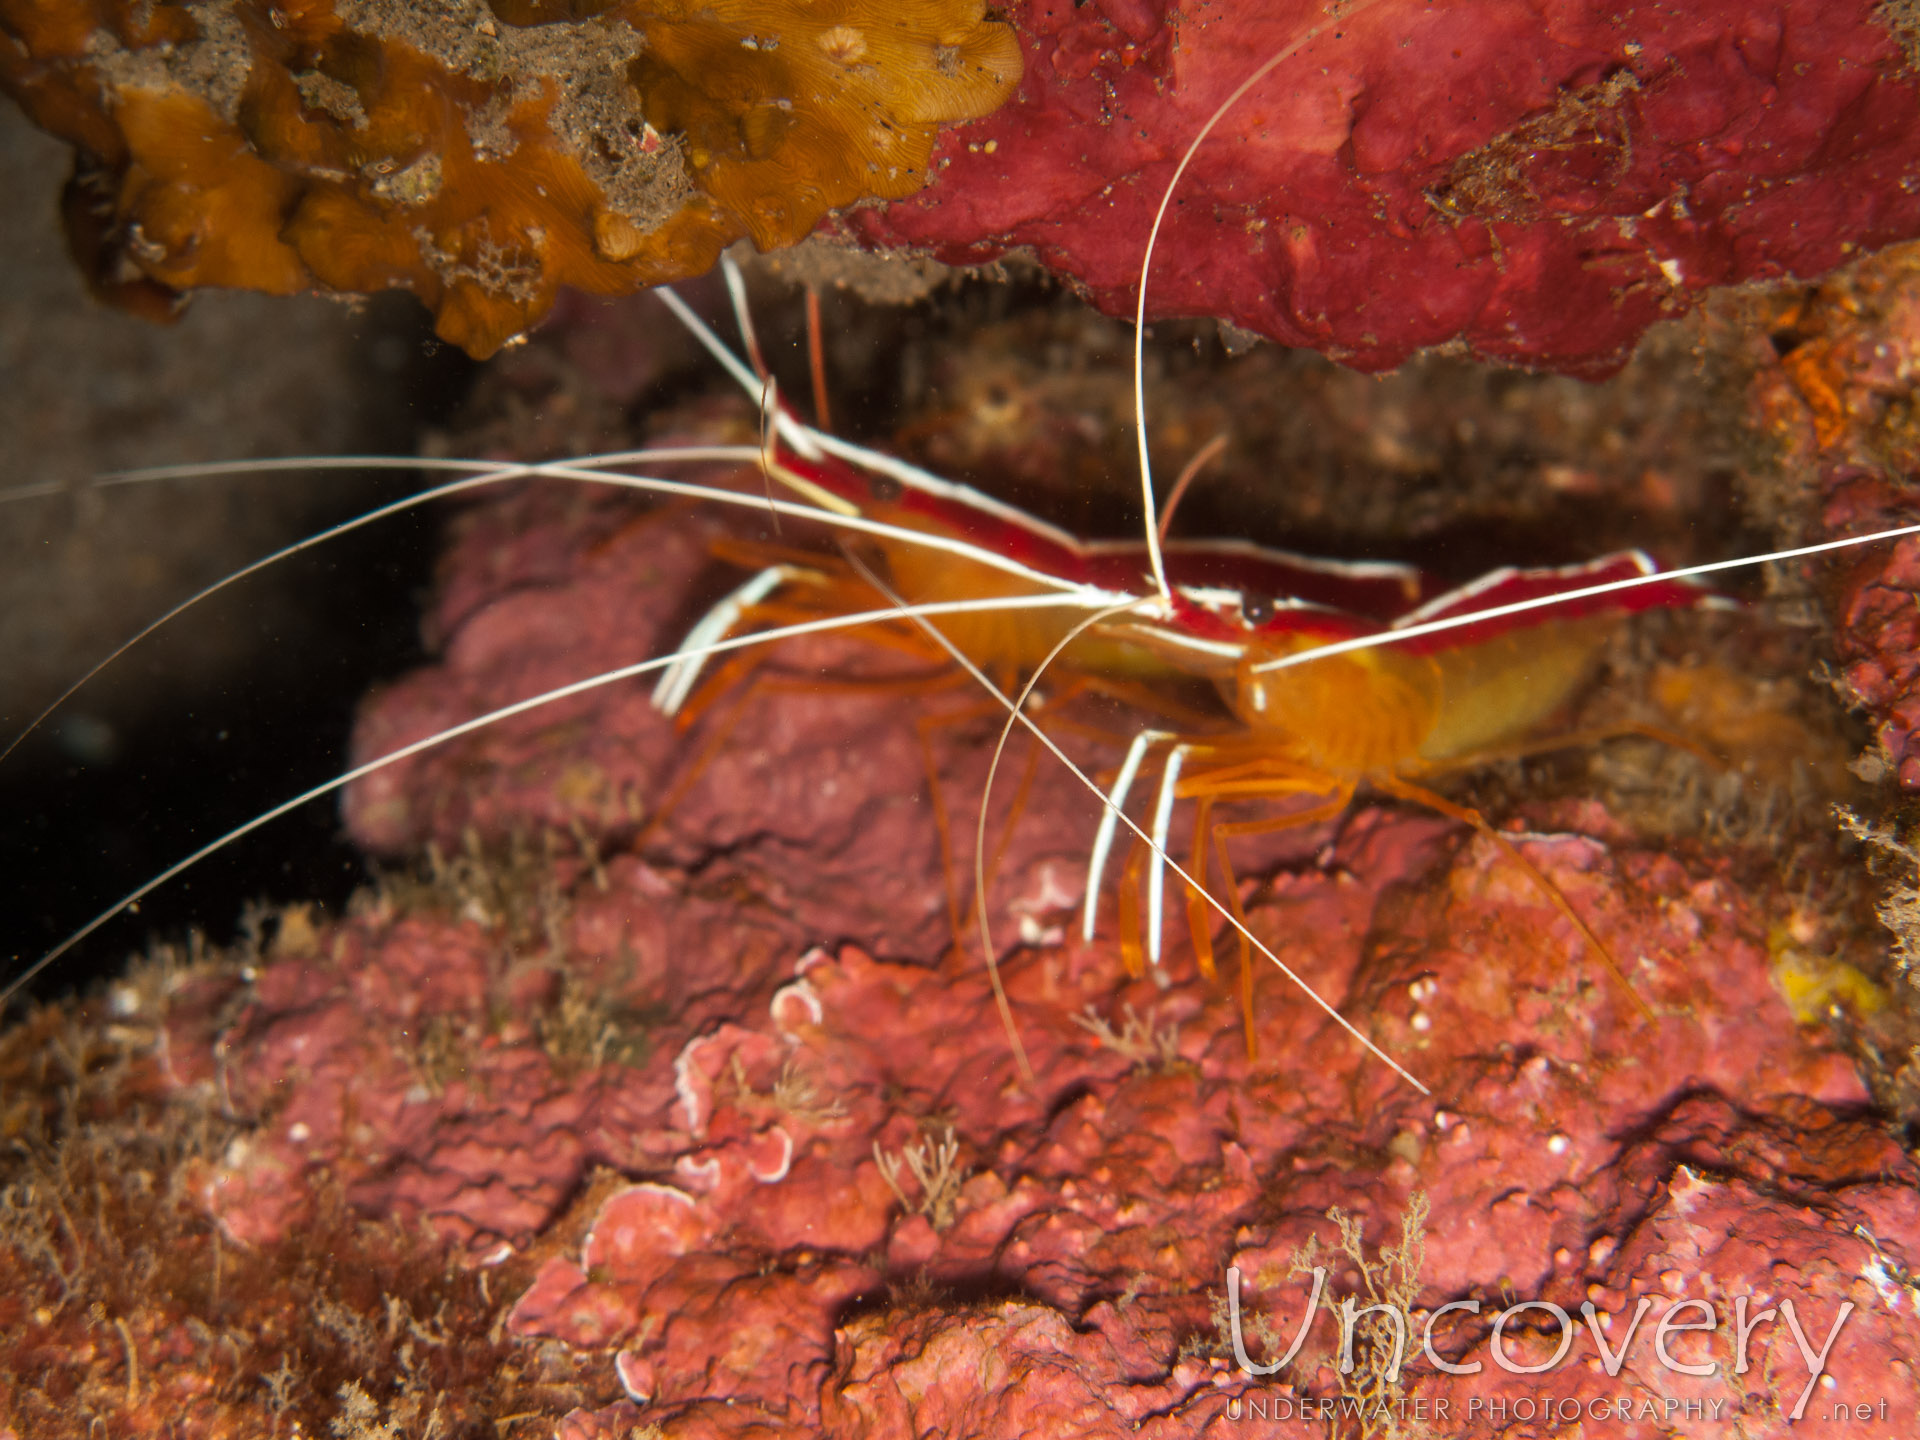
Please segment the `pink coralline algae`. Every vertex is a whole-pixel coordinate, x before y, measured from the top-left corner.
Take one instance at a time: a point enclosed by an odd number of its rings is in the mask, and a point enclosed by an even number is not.
[[[1429,819],[1369,814],[1326,864],[1285,877],[1259,911],[1260,932],[1435,1089],[1420,1097],[1295,997],[1269,989],[1261,1008],[1262,1062],[1244,1061],[1230,998],[1177,963],[1168,989],[1124,981],[1109,947],[1032,949],[1009,968],[1014,1002],[1040,1083],[1021,1088],[976,967],[877,959],[854,947],[792,955],[768,973],[734,966],[750,939],[677,953],[679,983],[731,1019],[666,1018],[645,1030],[653,1052],[582,1068],[539,1044],[536,1000],[501,1020],[516,973],[483,923],[367,913],[268,969],[220,1047],[228,1095],[273,1120],[206,1179],[205,1194],[234,1234],[264,1245],[323,1166],[360,1206],[432,1224],[486,1264],[546,1256],[507,1314],[509,1334],[563,1345],[613,1369],[628,1400],[571,1418],[562,1435],[615,1435],[646,1419],[673,1435],[752,1435],[774,1427],[836,1435],[1226,1433],[1228,1405],[1340,1391],[1326,1364],[1288,1390],[1246,1382],[1225,1359],[1212,1314],[1227,1263],[1259,1278],[1259,1306],[1300,1304],[1275,1277],[1335,1203],[1386,1226],[1420,1191],[1433,1203],[1422,1294],[1534,1297],[1619,1311],[1686,1298],[1792,1300],[1822,1337],[1843,1300],[1858,1305],[1827,1363],[1843,1398],[1887,1398],[1903,1424],[1917,1413],[1908,1266],[1920,1249],[1911,1162],[1859,1109],[1866,1096],[1850,1064],[1793,1020],[1769,982],[1764,917],[1721,865],[1573,838],[1534,844],[1536,859],[1611,934],[1637,937],[1637,982],[1663,1018],[1649,1030],[1585,967],[1576,942],[1488,845],[1456,852]],[[1689,1433],[1779,1434],[1808,1372],[1778,1324],[1749,1340],[1753,1369],[1732,1391],[1665,1374],[1646,1357],[1603,1384],[1583,1348],[1563,1373],[1454,1382],[1419,1374],[1412,1393],[1435,1399],[1616,1396],[1638,1404],[1713,1394],[1726,1423]],[[606,941],[619,914],[633,937],[681,920],[694,887],[622,856],[603,863],[604,891],[576,858],[557,861],[561,965],[614,1016],[642,1014],[650,990]],[[169,1050],[210,1057],[208,1036],[181,1022]],[[585,1233],[557,1250],[544,1237],[578,1216]]]
[[[1330,20],[1316,0],[1225,7],[1146,0],[1029,0],[1014,12],[1028,52],[1018,97],[988,119],[944,138],[926,194],[845,218],[851,233],[871,243],[930,247],[945,260],[983,259],[1025,246],[1111,312],[1132,314],[1145,235],[1179,157],[1216,107],[1266,60],[1316,24],[1324,32],[1245,97],[1195,159],[1168,214],[1152,277],[1150,315],[1206,315],[1370,369],[1391,368],[1421,348],[1459,342],[1489,358],[1592,375],[1616,369],[1649,323],[1685,308],[1700,289],[1758,278],[1821,275],[1857,251],[1920,235],[1920,95],[1911,66],[1916,28],[1908,7],[1865,0],[1709,0],[1687,5],[1385,0]]]
[[[670,815],[648,828],[649,811],[728,714],[724,703],[682,738],[630,681],[475,734],[356,791],[348,816],[376,851],[435,842],[435,879],[393,882],[337,925],[290,924],[247,991],[174,1007],[162,1049],[173,1085],[212,1087],[253,1129],[196,1174],[197,1191],[236,1242],[268,1248],[303,1224],[323,1179],[358,1209],[436,1231],[495,1279],[503,1337],[599,1377],[607,1398],[559,1419],[559,1436],[919,1435],[1233,1435],[1249,1413],[1370,1402],[1531,1435],[1543,1405],[1610,1405],[1609,1434],[1783,1435],[1809,1386],[1808,1415],[1863,1403],[1900,1433],[1920,1419],[1913,1268],[1920,1263],[1920,1170],[1872,1113],[1859,1071],[1824,1031],[1798,1024],[1774,974],[1784,948],[1820,949],[1823,923],[1751,879],[1742,856],[1644,840],[1592,800],[1535,804],[1515,840],[1617,950],[1656,1019],[1645,1020],[1500,849],[1424,813],[1371,808],[1270,852],[1278,872],[1249,902],[1258,934],[1432,1091],[1422,1095],[1274,975],[1258,996],[1259,1060],[1247,1061],[1229,988],[1204,982],[1179,944],[1162,984],[1126,978],[1111,940],[1068,944],[1091,805],[1055,766],[1039,769],[990,894],[1011,1002],[1036,1078],[1023,1084],[977,958],[949,945],[939,851],[916,752],[917,699],[763,682]],[[716,523],[532,490],[469,515],[435,616],[445,658],[369,703],[364,750],[650,652],[695,603],[688,585]],[[1442,1357],[1482,1371],[1455,1377],[1420,1359],[1388,1390],[1341,1376],[1333,1310],[1322,1309],[1297,1366],[1266,1381],[1242,1374],[1220,1321],[1228,1265],[1240,1267],[1254,1354],[1291,1335],[1306,1293],[1288,1264],[1340,1208],[1365,1228],[1364,1261],[1425,1203],[1425,1252],[1404,1303],[1479,1299],[1484,1319],[1439,1331]],[[955,724],[930,732],[963,831],[988,732]],[[1609,1313],[1614,1348],[1641,1297],[1653,1302],[1624,1367],[1609,1375],[1583,1325],[1582,1301]],[[1491,1335],[1492,1317],[1520,1299],[1557,1304],[1578,1328],[1566,1363],[1529,1374],[1560,1338],[1538,1309]],[[779,652],[784,671],[876,661],[870,646]],[[1335,1254],[1325,1304],[1362,1291],[1354,1256]],[[1782,1316],[1787,1300],[1817,1352],[1849,1302],[1824,1363],[1811,1366]],[[1753,1324],[1737,1373],[1732,1312],[1744,1295]],[[1658,1332],[1700,1317],[1721,1316],[1714,1332]]]

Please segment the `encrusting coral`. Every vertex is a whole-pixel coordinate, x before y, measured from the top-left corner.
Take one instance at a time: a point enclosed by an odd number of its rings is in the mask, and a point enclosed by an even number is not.
[[[874,245],[925,247],[952,264],[1027,246],[1109,313],[1133,313],[1142,243],[1177,162],[1217,106],[1268,59],[1318,26],[1318,36],[1248,93],[1194,159],[1164,220],[1149,316],[1209,315],[1368,370],[1391,369],[1422,348],[1458,343],[1487,358],[1592,376],[1617,370],[1644,329],[1709,287],[1788,274],[1816,277],[1859,251],[1920,235],[1912,137],[1920,106],[1909,0],[1696,0],[1683,6],[1575,0],[1515,5],[1504,0],[1388,0],[1333,6],[1312,0],[1220,5],[1191,0],[1027,0],[1015,17],[1031,48],[1017,100],[939,149],[935,184],[913,199],[847,216],[847,229]]]
[[[315,288],[349,294],[407,287],[435,310],[440,335],[483,357],[544,315],[559,284],[611,294],[706,270],[723,246],[744,235],[766,249],[801,239],[828,210],[869,197],[900,198],[923,185],[938,126],[987,114],[1010,93],[1021,71],[1012,30],[984,19],[980,0],[723,0],[699,6],[648,0],[613,6],[521,0],[192,0],[188,3],[6,1],[0,5],[0,82],[42,127],[75,143],[79,156],[65,211],[74,250],[101,295],[157,318],[170,312],[182,292],[214,284],[285,294]]]
[[[1798,518],[1810,539],[1822,540],[1914,523],[1920,515],[1920,411],[1914,378],[1920,366],[1920,245],[1890,248],[1803,291],[1756,299],[1760,358],[1750,406],[1786,492],[1817,496],[1819,512]],[[1896,778],[1907,793],[1920,787],[1920,632],[1914,599],[1920,591],[1920,544],[1910,537],[1836,556],[1825,585],[1835,628],[1835,684],[1844,698],[1864,711],[1874,726],[1874,747],[1859,764],[1864,779]]]
[[[1861,252],[1920,235],[1913,141],[1920,91],[1909,0],[1701,0],[1686,6],[1402,0],[1325,7],[1317,0],[1221,5],[1185,0],[1022,0],[985,16],[980,0],[723,0],[702,6],[663,0],[258,0],[0,0],[0,85],[83,155],[67,208],[76,252],[103,292],[157,314],[194,285],[356,292],[409,286],[436,310],[442,335],[484,355],[546,312],[558,284],[611,293],[705,270],[723,243],[747,235],[764,249],[797,241],[835,211],[840,239],[972,263],[1023,250],[1114,314],[1133,311],[1143,239],[1184,148],[1238,84],[1295,41],[1311,42],[1250,92],[1193,161],[1165,221],[1150,315],[1206,315],[1376,371],[1436,346],[1589,376],[1617,370],[1644,329],[1714,286],[1827,271]],[[982,120],[942,139],[939,125]]]

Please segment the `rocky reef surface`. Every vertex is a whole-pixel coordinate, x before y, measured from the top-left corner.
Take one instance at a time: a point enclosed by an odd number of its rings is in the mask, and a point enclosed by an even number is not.
[[[1650,322],[1685,310],[1703,288],[1788,274],[1815,277],[1857,252],[1915,234],[1912,13],[1904,4],[1822,3],[1525,6],[1392,0],[1325,10],[1311,3],[1224,7],[1120,0],[1084,5],[1039,0],[1016,11],[1029,45],[1026,79],[1013,102],[950,140],[926,193],[849,218],[851,231],[876,242],[930,246],[945,259],[1026,245],[1115,313],[1133,313],[1141,242],[1177,162],[1219,103],[1311,25],[1318,36],[1249,93],[1190,166],[1166,218],[1150,314],[1216,316],[1289,345],[1309,346],[1365,369],[1391,369],[1422,348],[1451,344],[1492,359],[1593,375],[1617,369]]]
[[[1167,216],[1151,314],[1210,316],[1377,371],[1433,346],[1590,376],[1618,369],[1649,324],[1687,309],[1707,287],[1827,271],[1855,254],[1920,234],[1914,148],[1916,20],[1909,0],[1702,0],[1689,6],[1284,0],[1236,7],[1162,0],[1026,0],[988,12],[977,0],[564,4],[535,0],[196,0],[192,3],[10,1],[0,8],[0,81],[38,123],[77,147],[67,218],[75,255],[99,294],[157,317],[201,285],[348,294],[407,288],[434,311],[440,335],[485,356],[547,314],[559,285],[612,294],[701,272],[738,236],[773,250],[827,225],[844,239],[966,263],[1027,251],[1112,313],[1132,313],[1142,241],[1184,149],[1239,84],[1297,45],[1196,158]]]
[[[273,5],[237,0],[9,6],[1,16],[0,81],[38,123],[76,145],[76,171],[65,200],[74,255],[101,297],[160,319],[198,286],[355,294],[407,288],[434,310],[439,334],[483,358],[546,313],[560,284],[613,294],[706,271],[725,244],[749,234],[763,249],[793,243],[835,206],[911,193],[923,184],[937,128],[991,111],[1020,78],[1019,44],[1007,25],[985,21],[979,0],[814,5],[771,0],[711,4],[547,5],[541,0],[361,0]]]
[[[1666,617],[1621,633],[1569,728],[1652,720],[1734,758],[1725,770],[1642,739],[1496,767],[1458,783],[1617,954],[1640,1008],[1503,848],[1435,814],[1378,801],[1237,848],[1254,932],[1413,1078],[1400,1077],[1270,967],[1260,975],[1249,1059],[1231,985],[1203,980],[1178,923],[1159,980],[1127,975],[1109,898],[1094,942],[1075,936],[1096,802],[1071,775],[1016,748],[989,807],[990,917],[1030,1080],[1001,1028],[967,913],[966,855],[995,729],[964,686],[933,684],[924,657],[859,635],[785,645],[682,728],[631,678],[463,737],[358,783],[342,812],[375,877],[339,916],[297,904],[254,913],[239,945],[165,944],[90,998],[39,1007],[0,1036],[0,1435],[528,1436],[1215,1434],[1306,1420],[1316,1433],[1761,1435],[1915,1423],[1920,1173],[1912,1147],[1914,854],[1893,800],[1910,777],[1911,554],[1893,546],[1827,570],[1782,566],[1741,615]],[[1912,265],[1900,251],[1800,290],[1743,296],[1652,342],[1609,390],[1428,359],[1378,384],[1202,326],[1158,333],[1149,412],[1174,465],[1226,427],[1230,442],[1194,498],[1251,495],[1249,528],[1317,530],[1365,554],[1430,554],[1472,575],[1492,544],[1655,544],[1678,560],[1767,531],[1817,538],[1908,514]],[[660,655],[732,583],[728,546],[813,543],[799,529],[543,480],[461,510],[424,626],[436,659],[366,699],[354,739],[362,759],[550,687]],[[842,326],[830,343],[903,450],[1048,502],[1108,511],[1125,487],[1127,381],[1111,326],[1053,301],[1024,308],[960,289],[929,315]],[[658,312],[564,302],[561,323],[495,368],[456,447],[514,460],[673,438],[753,442],[754,406],[685,380]],[[1064,713],[1070,752],[1109,774],[1136,713],[1098,704]],[[1235,1354],[1227,1275],[1237,1271],[1248,1361],[1286,1355],[1320,1267],[1325,1289],[1292,1362],[1263,1380]],[[1810,679],[1830,625],[1842,694],[1863,709],[1874,746],[1846,773],[1861,736]],[[771,315],[762,338],[791,395],[806,390],[793,326]],[[1343,1365],[1340,1302],[1397,1306],[1359,1319]],[[1836,797],[1859,807],[1851,850],[1827,813]]]

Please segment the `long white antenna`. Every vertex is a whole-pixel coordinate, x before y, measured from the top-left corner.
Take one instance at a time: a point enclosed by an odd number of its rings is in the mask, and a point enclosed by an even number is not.
[[[1045,590],[1073,593],[1079,586],[962,540],[805,505],[687,482],[608,471],[599,466],[648,462],[759,462],[763,452],[752,446],[689,446],[614,452],[570,462],[512,464],[443,458],[355,457],[350,460],[233,462],[217,466],[159,467],[141,478],[165,478],[206,473],[343,467],[454,471],[465,477],[406,496],[288,545],[206,586],[159,616],[91,667],[42,710],[0,750],[2,762],[68,699],[127,651],[191,607],[275,563],[387,517],[465,491],[525,478],[556,478],[772,511],[941,551],[1005,572]]]
[[[233,843],[298,808],[412,756],[507,719],[598,688],[666,668],[685,658],[678,652],[607,671],[504,706],[408,744],[313,787],[231,829],[132,890],[51,949],[0,990],[0,1007],[48,966],[108,922],[174,878]],[[1094,591],[1040,596],[1016,596],[942,602],[907,608],[909,614],[960,614],[1033,608],[1101,608],[1112,604],[1113,595]],[[812,634],[895,620],[903,613],[897,604],[888,608],[811,621],[716,641],[707,650],[711,654]]]
[[[1330,656],[1388,645],[1527,612],[1628,591],[1652,585],[1751,566],[1806,557],[1892,539],[1920,534],[1920,523],[1755,555],[1702,563],[1668,571],[1662,571],[1490,607],[1486,609],[1328,643],[1251,666],[1253,673],[1269,673]]]
[[[475,471],[465,478],[419,491],[328,528],[275,551],[206,586],[164,612],[102,658],[51,701],[0,749],[1,763],[71,697],[127,651],[189,609],[222,590],[285,559],[393,515],[469,490],[542,473],[542,465],[508,465],[450,459],[402,459],[398,457],[362,457],[327,462],[318,469],[352,464],[354,468]],[[582,459],[584,465],[667,461],[718,461],[752,459],[756,453],[748,447],[684,447],[618,453]],[[304,462],[234,462],[219,467],[170,467],[152,472],[127,472],[141,479],[176,478],[168,472],[178,468],[191,475],[217,470],[233,472],[264,468],[285,469]]]
[[[1144,338],[1150,268],[1159,233],[1177,187],[1202,144],[1231,109],[1258,83],[1322,34],[1327,24],[1350,20],[1372,6],[1377,0],[1357,0],[1324,22],[1308,28],[1243,80],[1212,114],[1185,150],[1162,196],[1151,227],[1142,260],[1136,316],[1133,364],[1134,402],[1146,543],[1156,589],[1163,600],[1170,600],[1171,593],[1164,570],[1157,524],[1159,514],[1151,473],[1144,394]]]

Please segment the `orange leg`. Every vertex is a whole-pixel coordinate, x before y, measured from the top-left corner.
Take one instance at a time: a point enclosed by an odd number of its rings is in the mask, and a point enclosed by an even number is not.
[[[986,873],[989,880],[994,875],[1011,844],[1016,825],[1023,814],[1038,773],[1038,765],[1041,749],[1039,742],[1029,735],[1026,747],[1026,757],[1021,776],[1001,829],[1001,835],[987,861]]]
[[[675,713],[673,717],[676,732],[684,734],[718,701],[742,686],[767,659],[765,651],[745,650],[728,657],[699,687]]]
[[[985,715],[998,713],[998,705],[976,704],[960,710],[916,717],[915,729],[937,834],[954,951],[964,951],[964,897],[954,851],[951,820],[940,781],[938,762],[932,746],[932,731],[971,721]],[[960,683],[964,677],[956,673],[951,676],[952,683]]]
[[[954,860],[951,821],[940,782],[938,762],[932,746],[931,729],[950,722],[945,716],[922,715],[915,720],[915,732],[929,794],[938,843],[953,951],[964,952],[962,906]]]
[[[952,820],[939,779],[937,759],[932,748],[933,731],[1005,713],[996,702],[983,702],[918,718],[914,723],[936,824],[955,950],[964,949],[964,914],[972,886],[962,878],[952,839]],[[1038,772],[1039,744],[1029,741],[1024,767],[998,843],[983,867],[989,881],[1008,847]],[[963,684],[965,677],[956,671],[951,678],[952,684]]]
[[[804,603],[771,599],[745,608],[741,613],[741,629],[753,626],[783,626],[839,617],[874,607],[871,596],[854,598],[850,603]],[[890,616],[869,621],[859,627],[861,635],[871,643],[882,645],[921,660],[944,665],[949,663],[944,651],[937,650],[917,631]]]
[[[845,567],[832,556],[804,548],[724,534],[709,541],[707,549],[714,559],[750,572],[783,565],[808,574],[810,583],[816,576],[819,584],[826,585],[836,578],[844,579]]]
[[[1186,886],[1186,906],[1189,932],[1201,974],[1210,981],[1216,980],[1217,974],[1212,936],[1213,918],[1201,888],[1206,884],[1207,862],[1207,841],[1214,797],[1210,794],[1201,797],[1196,810],[1189,867],[1192,882]],[[1227,872],[1229,895],[1234,890],[1230,868]]]
[[[772,596],[738,609],[727,632],[736,638],[750,634],[755,628],[814,623],[856,612],[865,601],[850,579],[801,570],[785,560],[775,560],[774,566],[785,566],[784,585]],[[679,728],[684,731],[723,694],[727,693],[760,663],[760,658],[749,651],[736,652],[689,698],[675,708]],[[889,619],[876,619],[861,627],[871,641],[903,651],[914,658],[937,663],[945,660],[916,633],[908,633]],[[783,598],[795,587],[817,592],[812,599]],[[768,555],[781,554],[777,546],[759,547]],[[744,553],[740,558],[751,565]]]
[[[1285,757],[1259,753],[1257,749],[1229,741],[1210,744],[1188,741],[1190,760],[1189,779],[1182,781],[1178,790],[1182,798],[1201,793],[1259,795],[1325,792],[1335,787],[1336,781],[1325,773]]]
[[[703,711],[713,702],[705,696],[717,697],[727,692],[721,681],[739,687],[735,702],[706,738],[692,760],[682,769],[666,793],[648,815],[635,838],[636,845],[646,840],[662,826],[703,775],[732,735],[760,683],[758,677],[750,674],[763,658],[755,655],[742,673],[747,677],[742,684],[739,677],[731,674],[735,666],[731,663],[696,697]],[[736,660],[744,661],[749,658],[743,655]]]
[[[1351,806],[1354,786],[1343,782],[1329,800],[1283,816],[1215,825],[1211,833],[1225,881],[1227,904],[1235,926],[1239,951],[1240,1001],[1248,1060],[1257,1056],[1253,1007],[1255,976],[1252,945],[1235,871],[1230,858],[1228,840],[1233,837],[1310,826],[1339,816]]]
[[[765,663],[765,654],[745,649],[728,658],[676,712],[676,727],[684,733],[716,701]],[[863,689],[871,693],[919,693],[919,687],[941,688],[959,681],[946,665],[910,676],[828,677],[792,682],[785,687],[791,689],[813,686]],[[748,607],[742,612],[740,633],[746,633],[752,625],[780,626],[830,617],[834,612],[772,602]],[[869,630],[869,638],[901,650],[915,658],[933,660],[924,647],[912,644],[910,638],[877,622]],[[897,692],[887,689],[891,686],[903,686],[907,689]]]
[[[1138,979],[1144,974],[1145,969],[1141,922],[1140,892],[1143,881],[1143,866],[1148,851],[1145,843],[1136,836],[1123,871],[1118,895],[1121,951],[1124,966],[1131,978]]]
[[[1215,772],[1191,773],[1176,785],[1177,797],[1198,799],[1185,899],[1189,931],[1199,969],[1210,980],[1218,975],[1213,939],[1213,902],[1205,892],[1209,837],[1215,846],[1227,887],[1224,908],[1239,934],[1243,1020],[1250,1048],[1253,1043],[1251,1000],[1253,981],[1252,947],[1227,846],[1229,837],[1310,825],[1339,815],[1351,804],[1353,785],[1283,760],[1267,759],[1225,766]],[[1120,884],[1120,936],[1123,961],[1136,978],[1145,969],[1139,894],[1151,847],[1136,834]],[[1323,793],[1335,791],[1330,799],[1287,815],[1230,823],[1212,823],[1212,810],[1223,794],[1277,796],[1302,793]],[[1231,784],[1216,787],[1215,780],[1220,773],[1237,777]],[[1196,745],[1191,753],[1204,757],[1217,751]],[[1259,780],[1241,778],[1259,772]]]
[[[1574,909],[1562,891],[1555,885],[1515,846],[1494,828],[1477,809],[1453,803],[1432,791],[1399,778],[1382,775],[1373,780],[1384,792],[1421,805],[1443,815],[1469,824],[1495,844],[1505,856],[1530,877],[1541,892],[1577,930],[1591,949],[1602,961],[1642,1015],[1650,1022],[1657,1020],[1652,1010],[1633,987],[1612,952]]]
[[[708,547],[716,559],[752,572],[783,566],[789,573],[785,582],[769,597],[742,609],[734,629],[735,634],[757,627],[808,623],[882,608],[870,583],[855,574],[843,559],[800,548],[723,536]],[[860,629],[870,639],[918,658],[945,664],[949,657],[914,625],[898,617],[888,616],[867,621]]]
[[[1248,921],[1239,892],[1237,877],[1231,862],[1225,835],[1216,827],[1217,849],[1226,888],[1226,896],[1235,927],[1239,953],[1239,999],[1246,1056],[1251,1064],[1257,1057],[1257,1041],[1254,1017],[1254,997],[1255,981]]]
[[[826,374],[819,293],[811,283],[806,288],[806,310],[809,360],[817,425],[820,430],[831,431],[832,427]]]

